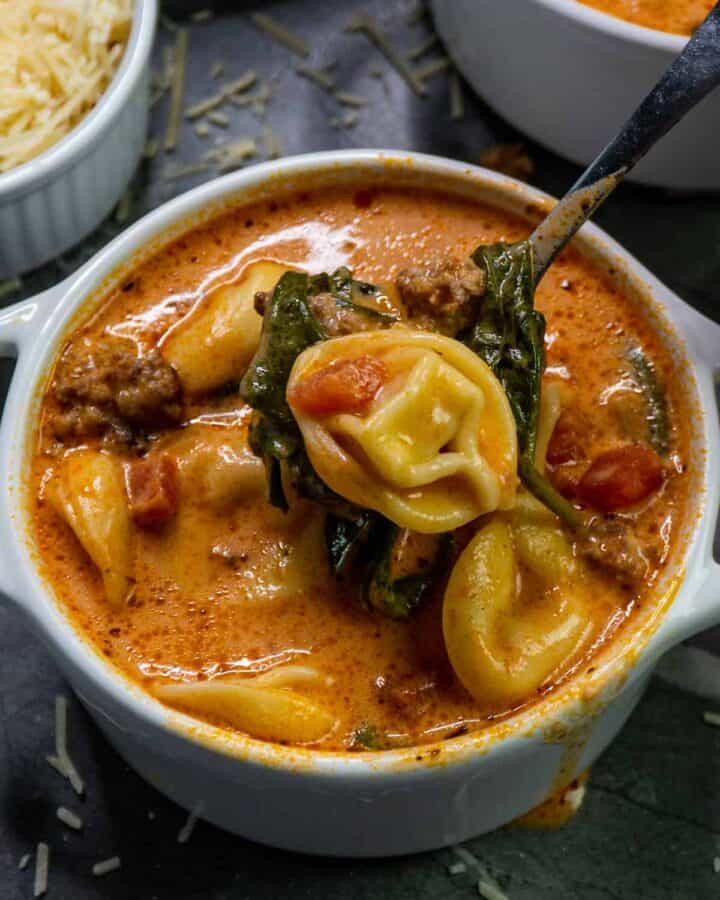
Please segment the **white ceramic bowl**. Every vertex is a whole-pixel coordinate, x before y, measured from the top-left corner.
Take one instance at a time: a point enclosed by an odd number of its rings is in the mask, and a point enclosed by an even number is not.
[[[31,628],[43,638],[69,681],[116,750],[159,790],[218,825],[252,839],[292,850],[334,855],[369,856],[409,853],[455,843],[497,827],[532,807],[593,762],[622,725],[640,696],[660,653],[690,634],[720,621],[720,572],[710,553],[718,499],[718,419],[714,401],[712,371],[720,353],[720,328],[681,302],[608,237],[591,225],[582,229],[577,246],[612,269],[628,291],[636,291],[667,326],[667,341],[685,364],[689,389],[696,395],[698,513],[684,553],[663,586],[667,600],[646,606],[632,631],[628,630],[585,672],[529,710],[484,731],[428,746],[375,753],[342,754],[287,748],[229,733],[168,709],[125,679],[73,630],[38,571],[25,506],[29,445],[33,440],[40,395],[56,351],[92,294],[126,277],[134,257],[229,203],[266,197],[283,189],[302,189],[313,183],[356,183],[368,178],[461,193],[529,215],[548,208],[549,198],[524,185],[491,172],[444,159],[414,154],[360,150],[309,155],[263,164],[206,184],[157,209],[120,236],[71,278],[50,291],[0,314],[0,353],[19,355],[0,431],[0,589],[27,618]]]
[[[150,59],[157,18],[157,0],[135,0],[132,30],[123,58],[110,85],[94,109],[65,137],[42,154],[20,166],[0,175],[0,278],[6,278],[29,270],[60,254],[90,233],[117,203],[126,188],[142,154],[147,129]]]
[[[583,166],[589,164],[610,140],[686,43],[687,38],[638,26],[570,0],[431,0],[436,27],[453,59],[475,90],[504,118],[522,132],[553,151]],[[640,183],[683,190],[715,190],[720,188],[720,92],[709,96],[648,154],[629,178]]]

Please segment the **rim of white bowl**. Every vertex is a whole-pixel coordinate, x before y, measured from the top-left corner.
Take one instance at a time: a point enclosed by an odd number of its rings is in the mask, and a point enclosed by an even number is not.
[[[689,39],[689,36],[667,32],[639,25],[586,5],[579,0],[530,0],[535,3],[551,10],[562,16],[575,20],[580,24],[602,32],[608,35],[633,44],[669,52],[675,55],[679,54]]]
[[[93,109],[66,135],[39,155],[8,171],[0,174],[0,202],[20,193],[26,193],[60,174],[88,153],[99,138],[125,106],[131,93],[144,73],[152,48],[158,14],[158,0],[135,0],[130,36],[120,64],[107,88]]]
[[[434,768],[418,762],[439,746],[443,746],[443,765],[462,764],[493,751],[524,753],[524,739],[564,719],[580,703],[587,703],[586,689],[595,684],[591,706],[596,713],[614,697],[614,683],[638,671],[682,592],[700,588],[686,569],[669,605],[660,596],[653,615],[623,639],[619,651],[599,655],[592,674],[578,672],[540,701],[480,730],[440,742],[393,749],[355,753],[287,746],[265,741],[216,726],[165,705],[106,660],[76,628],[37,565],[32,562],[22,491],[17,491],[7,510],[22,532],[15,548],[22,558],[21,587],[41,596],[53,609],[48,619],[35,601],[26,609],[38,631],[94,689],[107,694],[123,711],[141,719],[145,729],[156,729],[206,752],[241,763],[306,774],[338,774],[338,766],[346,776],[421,776]],[[403,150],[354,149],[311,153],[258,164],[202,184],[162,205],[139,220],[102,249],[69,282],[64,296],[43,322],[41,335],[21,370],[33,395],[43,378],[47,361],[55,357],[57,342],[87,300],[123,261],[135,257],[144,243],[190,220],[203,203],[237,201],[243,190],[259,184],[271,184],[274,175],[292,176],[357,167],[371,169],[384,163],[406,162],[429,176],[476,180],[478,185],[519,200],[543,203],[553,199],[538,189],[492,171],[457,160]],[[674,296],[626,250],[592,223],[586,224],[582,232],[604,259],[631,260],[628,271],[653,297],[658,289]],[[10,450],[11,433],[4,434],[9,444],[0,450],[0,460],[7,465],[11,483],[22,480],[15,454],[22,454],[35,415],[28,408],[15,435],[20,442]],[[679,574],[704,543],[705,503],[703,513],[689,530],[683,554],[673,568]],[[670,325],[673,338],[684,348],[687,341],[663,308],[662,317]],[[702,490],[706,491],[707,467],[701,472]],[[82,681],[75,688],[83,696]],[[694,389],[702,408],[698,385]]]

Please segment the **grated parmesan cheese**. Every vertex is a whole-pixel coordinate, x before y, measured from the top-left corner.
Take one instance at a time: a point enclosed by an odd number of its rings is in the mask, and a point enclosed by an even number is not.
[[[7,171],[32,159],[56,143],[75,127],[97,104],[113,77],[124,52],[132,21],[132,0],[101,0],[91,3],[80,0],[23,0],[0,0],[0,172]]]
[[[322,69],[312,67],[308,65],[301,64],[296,67],[297,74],[313,82],[323,89],[329,92],[333,91],[335,86],[335,82],[334,78]]]
[[[422,96],[426,94],[427,90],[423,82],[407,63],[398,51],[385,36],[380,32],[372,19],[365,15],[360,14],[353,17],[345,30],[351,32],[361,33],[380,51],[387,61],[405,81],[415,94]]]
[[[78,831],[83,828],[83,821],[77,814],[62,806],[57,809],[56,813],[58,820],[70,828]]]
[[[269,159],[277,159],[283,156],[283,149],[279,138],[268,123],[263,129],[263,138],[266,154]]]
[[[223,104],[228,99],[232,100],[234,95],[245,91],[254,85],[257,80],[257,73],[253,70],[247,70],[243,75],[231,82],[225,84],[219,92],[198,102],[186,109],[185,113],[185,117],[190,120],[203,116],[208,112]]]
[[[366,106],[369,102],[367,98],[361,95],[351,93],[342,91],[336,91],[335,96],[336,100],[342,105],[360,108]]]
[[[452,848],[454,852],[465,865],[468,869],[473,869],[479,874],[479,880],[477,886],[479,895],[487,900],[508,900],[507,896],[501,889],[488,870],[477,857],[464,847],[458,845]]]
[[[302,57],[308,57],[310,52],[308,45],[303,39],[294,34],[267,15],[256,13],[251,16],[253,23],[277,42],[281,44],[291,51]]]
[[[164,143],[165,152],[173,151],[176,147],[184,95],[189,37],[187,29],[179,29],[177,33],[173,59],[170,108]]]
[[[37,898],[42,896],[46,893],[48,884],[49,856],[49,846],[43,842],[37,844],[33,896]]]
[[[67,698],[58,694],[55,699],[55,755],[47,755],[46,760],[56,771],[68,780],[78,796],[82,796],[84,789],[84,783],[78,771],[67,750]]]
[[[115,856],[95,863],[92,867],[92,874],[97,877],[103,876],[120,869],[121,867],[121,860],[119,856]]]
[[[467,867],[465,863],[461,861],[453,863],[448,866],[448,873],[453,876],[466,873]]]
[[[412,61],[417,60],[426,54],[432,49],[433,49],[438,42],[438,36],[433,34],[425,41],[407,53],[407,58]]]
[[[204,159],[211,160],[217,164],[219,173],[225,173],[241,167],[245,161],[255,156],[257,152],[256,140],[252,138],[242,138],[230,143],[224,143],[207,151],[204,155]]]
[[[226,114],[220,111],[210,111],[207,116],[207,120],[214,125],[224,128],[228,128],[230,124],[230,120]]]
[[[446,57],[442,57],[431,61],[415,70],[415,76],[423,83],[428,79],[446,70],[450,67],[450,60]]]
[[[188,816],[187,820],[180,830],[177,837],[177,842],[181,844],[185,844],[189,841],[202,809],[202,804],[199,804]]]
[[[507,896],[495,883],[480,879],[477,885],[479,895],[486,900],[510,900]]]

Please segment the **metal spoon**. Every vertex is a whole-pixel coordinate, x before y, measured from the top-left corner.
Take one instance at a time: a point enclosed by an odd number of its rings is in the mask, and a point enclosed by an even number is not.
[[[720,83],[720,3],[718,3],[696,31],[683,50],[623,126],[618,134],[605,148],[552,211],[537,227],[529,239],[534,251],[536,285],[556,256],[582,225],[597,209],[626,175],[665,134]]]

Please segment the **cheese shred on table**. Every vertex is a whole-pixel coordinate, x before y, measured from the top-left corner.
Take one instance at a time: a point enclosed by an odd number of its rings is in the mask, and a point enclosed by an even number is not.
[[[133,0],[5,0],[0,0],[0,172],[7,171],[35,157],[64,137],[98,102],[111,80],[122,57],[131,26]]]

